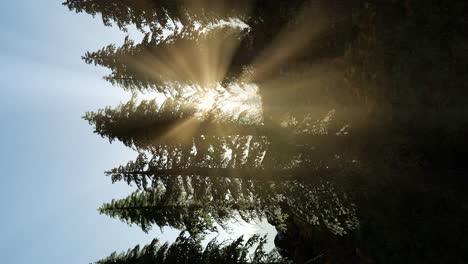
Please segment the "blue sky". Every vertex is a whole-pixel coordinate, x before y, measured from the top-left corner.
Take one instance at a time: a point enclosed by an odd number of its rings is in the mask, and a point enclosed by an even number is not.
[[[80,117],[87,111],[118,103],[127,99],[131,96],[101,80],[106,71],[86,64],[80,58],[88,50],[95,50],[111,43],[121,43],[125,35],[116,28],[104,27],[99,18],[93,19],[89,15],[72,13],[57,0],[16,0],[2,3],[0,18],[1,39],[0,44],[0,195],[0,263],[14,264],[19,263],[88,263],[106,256],[115,250],[120,251],[139,244],[145,244],[155,237],[172,240],[179,232],[167,229],[162,235],[156,230],[147,235],[139,229],[98,214],[96,210],[103,202],[127,196],[132,190],[126,185],[111,185],[110,180],[103,175],[103,171],[134,158],[136,154],[119,143],[112,144],[92,133],[92,128]]]
[[[134,158],[135,154],[118,143],[111,144],[92,133],[92,129],[81,117],[85,111],[92,110],[108,105],[114,105],[130,96],[116,87],[112,87],[100,78],[106,71],[84,64],[80,58],[86,50],[94,50],[113,42],[120,43],[124,35],[116,29],[104,27],[100,20],[87,15],[77,15],[61,5],[60,1],[48,0],[19,0],[2,3],[0,19],[1,36],[0,47],[0,143],[1,149],[0,166],[1,170],[0,203],[2,210],[0,221],[0,263],[89,263],[107,255],[115,250],[123,250],[140,243],[148,243],[157,233],[145,234],[139,229],[98,214],[96,210],[103,202],[125,196],[131,191],[126,185],[114,185],[103,175],[103,171]],[[177,232],[167,231],[163,237],[173,237]]]

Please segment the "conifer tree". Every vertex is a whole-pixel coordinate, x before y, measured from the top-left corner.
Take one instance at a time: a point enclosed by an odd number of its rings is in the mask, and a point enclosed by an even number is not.
[[[256,103],[240,113],[224,110],[222,107],[225,102],[229,104],[229,98],[218,100],[217,95],[212,99],[217,101],[213,107],[207,111],[200,111],[198,108],[203,97],[204,93],[198,96],[194,95],[187,99],[178,97],[165,100],[162,105],[158,105],[155,100],[144,100],[138,103],[135,96],[126,103],[113,108],[109,107],[93,112],[87,112],[84,117],[95,129],[95,133],[112,141],[118,140],[130,147],[144,149],[151,145],[181,143],[183,142],[191,144],[193,139],[201,136],[209,137],[226,137],[243,136],[266,137],[270,143],[274,142],[280,144],[287,142],[291,145],[300,145],[319,146],[321,150],[331,149],[331,151],[358,139],[360,135],[353,135],[348,132],[345,123],[333,120],[333,111],[329,112],[325,117],[315,120],[306,115],[303,119],[299,121],[293,117],[286,116],[281,123],[263,122],[261,107]],[[258,100],[250,97],[238,102],[238,104],[248,103],[249,99]],[[222,108],[216,108],[218,104]]]
[[[120,28],[124,30],[130,25],[135,25],[138,29],[143,30],[148,27],[152,30],[158,29],[177,19],[186,26],[197,20],[207,21],[211,21],[228,17],[240,17],[247,20],[259,21],[268,20],[285,21],[300,7],[304,0],[281,1],[279,0],[262,0],[252,1],[248,0],[230,1],[181,1],[159,0],[137,0],[133,1],[119,0],[111,1],[89,0],[67,0],[62,4],[68,7],[71,11],[84,12],[94,16],[101,13],[104,25],[110,26],[113,22]]]
[[[201,112],[197,110],[197,98],[192,98],[184,103],[184,98],[166,99],[162,105],[158,105],[155,99],[151,100],[143,100],[138,104],[135,97],[134,97],[126,103],[122,104],[115,108],[108,107],[94,112],[87,112],[83,118],[95,127],[95,132],[101,136],[108,138],[110,142],[116,139],[130,147],[142,147],[159,143],[169,143],[175,141],[184,141],[184,138],[191,142],[191,138],[203,135],[208,136],[226,136],[266,134],[269,130],[258,124],[260,119],[258,116],[259,109],[252,108],[250,113],[224,113],[222,117],[217,113],[215,109],[205,112]],[[186,127],[183,131],[177,132],[177,126]],[[191,133],[181,133],[188,130]],[[171,132],[175,135],[170,136]]]
[[[232,24],[211,25],[207,28],[193,29],[185,29],[180,32],[176,31],[166,37],[156,33],[147,33],[142,41],[138,44],[126,37],[123,45],[119,47],[112,44],[94,52],[87,52],[83,58],[86,63],[105,67],[111,70],[111,74],[104,77],[107,81],[130,90],[146,90],[151,89],[163,92],[169,90],[180,91],[186,86],[196,86],[200,89],[205,89],[217,83],[232,79],[236,67],[237,75],[243,65],[229,65],[231,59],[227,57],[248,32],[248,25],[230,22]],[[230,68],[226,73],[219,69]],[[208,69],[203,64],[212,63]],[[210,62],[210,57],[216,60]]]
[[[144,192],[138,191],[126,198],[121,200],[114,200],[110,203],[105,204],[99,209],[100,213],[106,214],[114,218],[118,218],[129,224],[133,223],[139,225],[145,233],[154,225],[161,227],[169,226],[181,230],[186,230],[195,235],[209,231],[216,231],[215,223],[224,226],[233,218],[237,211],[247,221],[260,217],[264,214],[260,205],[246,199],[239,201],[220,199],[211,200],[201,197],[192,197],[189,190],[185,190],[177,187],[173,187],[166,191],[160,191]],[[207,193],[204,197],[210,197]]]
[[[266,237],[253,236],[244,243],[243,236],[229,243],[225,242],[221,243],[215,240],[211,240],[205,248],[202,247],[200,239],[188,237],[182,232],[173,244],[164,243],[162,246],[156,238],[149,244],[141,248],[137,246],[119,254],[115,252],[106,258],[95,263],[98,264],[132,264],[136,263],[147,264],[152,264],[156,263],[161,264],[179,264],[191,263],[196,264],[216,264],[221,263],[238,264],[257,263],[255,264],[268,263],[290,263],[290,261],[279,256],[277,252],[273,251],[269,253],[265,252],[264,247],[266,241]],[[254,252],[251,256],[248,251],[254,248]]]
[[[466,252],[466,245],[460,237],[466,212],[466,197],[453,190],[452,174],[445,170],[463,165],[466,121],[465,111],[453,111],[452,106],[463,108],[466,103],[464,70],[466,66],[466,1],[372,1],[357,9],[348,9],[340,24],[331,22],[332,34],[319,34],[320,40],[302,44],[299,54],[288,54],[288,46],[311,38],[283,38],[276,63],[268,63],[268,54],[261,54],[287,23],[286,31],[308,32],[312,27],[296,31],[306,19],[297,12],[302,3],[322,1],[255,1],[250,12],[238,12],[237,4],[228,5],[222,10],[214,8],[199,9],[195,6],[169,1],[144,0],[128,1],[68,0],[65,4],[73,11],[102,15],[105,25],[115,23],[122,29],[133,24],[147,35],[138,45],[127,39],[122,47],[109,46],[85,55],[84,61],[112,69],[108,80],[129,90],[155,89],[161,93],[182,95],[187,87],[207,89],[202,69],[196,67],[195,59],[208,54],[206,46],[219,38],[239,46],[219,74],[213,74],[214,83],[234,82],[240,73],[258,84],[264,107],[261,122],[246,124],[234,118],[232,124],[216,118],[196,120],[197,129],[186,134],[187,141],[179,135],[170,140],[165,137],[174,127],[199,114],[194,107],[165,106],[162,111],[152,102],[137,104],[133,101],[114,109],[108,108],[85,116],[101,136],[122,141],[128,146],[150,151],[151,157],[140,155],[136,161],[109,171],[113,181],[124,180],[144,190],[129,197],[103,206],[101,212],[141,225],[145,231],[153,224],[164,226],[168,225],[195,233],[213,229],[213,220],[222,225],[237,213],[246,220],[264,215],[276,226],[284,225],[284,220],[305,226],[330,230],[333,235],[344,235],[355,229],[359,242],[350,244],[351,251],[361,256],[372,255],[367,261],[399,262],[403,259],[415,262],[466,262],[456,256],[458,252]],[[350,195],[337,188],[335,176],[312,183],[289,175],[311,175],[324,168],[323,174],[343,176],[362,188]],[[204,36],[194,25],[208,26],[232,15],[250,26],[246,33],[222,28]],[[326,112],[333,103],[348,111],[336,126],[328,115],[317,123],[313,114]],[[352,130],[351,145],[318,145],[328,140],[336,143],[338,134],[347,134],[347,120],[360,128],[358,135]],[[185,50],[201,56],[190,56],[190,71],[184,71],[176,57],[164,57],[169,50]],[[176,67],[163,69],[155,59],[165,58]],[[183,33],[163,39],[162,30],[179,31]],[[324,70],[313,72],[318,59],[326,60]],[[441,261],[425,254],[427,248],[445,258]],[[304,68],[313,71],[307,78],[296,70]],[[259,54],[266,66],[252,63]],[[304,244],[315,244],[315,232]],[[450,232],[434,228],[439,226],[451,227]],[[426,220],[423,226],[409,217]],[[455,119],[445,117],[453,112],[457,112]],[[227,148],[234,158],[226,158]],[[360,210],[356,210],[355,199],[359,202]],[[365,163],[365,169],[353,170]],[[461,204],[457,209],[447,205]],[[453,220],[440,219],[441,214]],[[258,144],[253,148],[247,140]],[[314,103],[327,101],[318,107]],[[322,48],[313,49],[314,43]],[[414,243],[416,237],[423,242]]]
[[[167,226],[183,230],[188,229],[191,234],[202,233],[214,229],[214,221],[222,226],[238,217],[246,221],[250,221],[265,217],[279,228],[283,228],[288,215],[301,218],[303,222],[336,235],[344,235],[357,228],[358,224],[356,216],[355,206],[350,198],[332,182],[323,180],[316,184],[305,184],[295,181],[282,180],[278,181],[273,181],[224,177],[191,175],[187,176],[168,175],[154,177],[156,184],[142,192],[138,191],[127,198],[122,200],[114,200],[100,208],[100,212],[127,222],[137,224],[146,232],[153,224],[160,227]]]
[[[189,26],[195,21],[211,21],[231,16],[247,16],[246,9],[244,8],[249,1],[192,1],[146,0],[125,1],[127,0],[106,1],[94,0],[67,0],[63,4],[76,13],[84,12],[92,15],[101,14],[104,24],[108,26],[114,23],[121,29],[126,30],[128,25],[134,25],[143,32],[147,26],[151,30],[156,30],[160,29],[175,21],[182,23],[185,26]]]
[[[248,65],[273,41],[278,33],[285,25],[297,23],[295,12],[306,6],[313,5],[304,0],[282,1],[202,1],[197,4],[188,4],[192,1],[163,1],[141,0],[133,2],[119,0],[110,3],[98,1],[69,0],[63,4],[78,12],[86,12],[93,15],[101,13],[105,24],[110,25],[110,21],[115,21],[120,28],[125,29],[127,25],[134,24],[140,29],[146,27],[150,28],[143,41],[139,45],[127,39],[122,47],[117,48],[113,45],[108,46],[96,52],[88,52],[84,58],[88,63],[93,63],[111,68],[112,72],[106,79],[127,89],[145,89],[151,87],[161,89],[171,87],[164,81],[173,80],[176,76],[179,82],[199,83],[206,84],[208,80],[201,80],[200,72],[202,67],[190,67],[190,71],[184,71],[184,67],[196,65],[200,59],[218,52],[214,58],[229,56],[221,62],[225,64],[214,80],[220,82],[232,81],[245,70]],[[246,25],[241,35],[238,29],[232,29],[233,24],[240,24]],[[174,33],[171,37],[164,39],[163,34],[163,29]],[[201,75],[211,74],[219,69],[215,66]],[[182,58],[173,54],[185,51]],[[226,23],[226,21],[237,21],[234,23]]]

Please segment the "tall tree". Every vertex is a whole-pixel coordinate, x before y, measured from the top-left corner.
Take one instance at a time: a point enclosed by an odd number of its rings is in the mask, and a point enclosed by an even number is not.
[[[143,32],[147,26],[151,30],[159,30],[167,25],[176,21],[181,23],[185,26],[191,26],[194,21],[211,21],[231,16],[247,16],[245,6],[250,1],[179,1],[157,0],[138,0],[134,1],[118,0],[114,1],[84,0],[67,0],[62,4],[78,13],[85,12],[92,15],[101,14],[104,24],[110,26],[114,22],[121,29],[126,30],[128,25],[134,25]]]
[[[244,243],[243,236],[229,243],[220,243],[215,240],[211,240],[205,248],[202,247],[200,239],[188,237],[182,232],[173,244],[164,243],[162,246],[156,238],[149,244],[140,249],[139,246],[119,254],[115,252],[108,257],[95,263],[98,264],[131,264],[138,263],[145,264],[160,263],[183,264],[187,263],[202,264],[206,264],[227,263],[231,264],[262,263],[291,263],[286,259],[280,257],[278,253],[273,251],[269,253],[265,252],[264,247],[267,241],[265,237],[254,236],[250,238]],[[250,256],[249,251],[254,249],[254,253]]]
[[[165,86],[162,81],[178,77],[180,81],[199,82],[206,84],[207,80],[203,77],[218,71],[212,79],[219,82],[231,80],[245,71],[251,65],[270,68],[268,75],[276,74],[290,62],[274,59],[270,62],[266,57],[279,57],[274,52],[288,54],[285,58],[291,60],[294,53],[301,53],[302,60],[316,62],[321,56],[309,56],[299,50],[312,48],[315,54],[324,53],[323,48],[309,43],[327,29],[335,29],[338,22],[345,25],[349,15],[344,19],[339,17],[342,11],[333,13],[332,10],[347,9],[341,4],[335,3],[329,4],[319,1],[251,1],[251,15],[247,15],[249,8],[237,8],[233,6],[244,6],[248,1],[221,1],[222,9],[240,11],[232,13],[219,11],[219,8],[212,8],[214,1],[209,1],[192,5],[182,2],[168,4],[164,1],[140,1],[129,3],[125,1],[114,1],[113,6],[89,1],[76,0],[63,3],[78,12],[84,11],[93,14],[101,11],[105,21],[114,20],[120,25],[135,24],[139,27],[147,23],[141,21],[152,21],[163,28],[167,26],[167,19],[182,20],[190,16],[195,19],[183,24],[183,29],[173,28],[174,32],[183,31],[164,40],[160,29],[147,34],[143,42],[136,45],[128,39],[122,47],[109,46],[97,52],[89,53],[85,56],[86,61],[111,68],[114,72],[105,78],[128,88],[155,86],[162,90]],[[224,63],[223,67],[211,67],[209,72],[201,72],[204,67],[195,67],[204,56],[216,59],[225,58],[217,63]],[[225,22],[234,19],[246,26],[244,32],[240,34],[226,25],[240,24]],[[190,14],[200,12],[206,17],[217,17],[218,22],[202,23],[200,28],[199,16]],[[342,39],[337,40],[337,36],[346,34],[329,34],[318,38],[326,38],[328,43],[344,43]],[[295,48],[286,48],[284,44],[288,38],[294,38],[300,45]],[[168,13],[160,23],[155,17],[158,12]],[[306,13],[310,11],[319,16],[312,23]],[[134,6],[144,6],[145,13]],[[278,33],[282,32],[293,31],[292,35]],[[332,48],[331,54],[336,54],[336,48]],[[213,28],[216,24],[225,26]],[[182,58],[173,54],[183,54]],[[255,63],[258,56],[261,62]],[[177,13],[178,6],[182,11]],[[145,18],[148,14],[152,19]]]
[[[260,0],[254,1],[249,0],[233,1],[181,1],[159,0],[142,0],[130,1],[122,0],[110,1],[88,0],[67,0],[62,4],[77,13],[84,12],[92,15],[101,14],[104,24],[110,26],[112,22],[116,23],[118,27],[125,30],[128,25],[134,25],[141,30],[148,26],[151,30],[157,29],[162,26],[166,26],[171,20],[178,20],[185,25],[189,25],[195,20],[212,20],[217,18],[236,17],[240,17],[257,21],[276,19],[278,21],[284,21],[286,17],[294,14],[293,11],[298,9],[304,1],[303,0],[283,1]]]
[[[377,0],[358,4],[356,9],[338,8],[345,14],[326,12],[328,7],[341,1],[259,1],[254,3],[251,13],[232,13],[249,26],[246,36],[223,29],[217,31],[240,46],[223,65],[221,74],[213,74],[214,83],[234,80],[254,82],[258,85],[264,108],[261,122],[247,125],[203,120],[195,122],[195,131],[179,125],[198,113],[175,107],[164,114],[153,103],[129,104],[88,114],[86,118],[101,136],[120,140],[129,146],[154,150],[150,158],[139,157],[137,161],[110,171],[113,181],[124,180],[145,190],[125,199],[105,205],[101,212],[147,227],[151,224],[170,225],[195,232],[211,229],[213,218],[222,224],[236,213],[244,212],[244,218],[280,211],[267,219],[278,226],[287,224],[291,243],[300,238],[291,251],[300,252],[300,244],[307,245],[305,251],[320,250],[337,262],[347,262],[346,254],[359,255],[360,261],[466,263],[466,243],[463,237],[467,203],[460,186],[464,186],[466,171],[466,101],[467,21],[463,16],[468,10],[467,1],[409,0]],[[122,28],[134,23],[142,32],[146,26],[150,32],[139,45],[127,40],[121,48],[110,46],[85,56],[87,62],[109,67],[112,71],[109,80],[131,90],[157,88],[163,93],[180,95],[188,86],[205,85],[205,73],[194,60],[212,52],[202,42],[219,44],[216,37],[196,33],[196,22],[229,17],[233,9],[228,6],[224,13],[214,9],[204,11],[185,5],[170,5],[168,1],[96,1],[66,1],[71,9],[92,14],[101,13],[106,24],[112,21]],[[336,177],[313,185],[298,179],[275,181],[272,176],[286,176],[296,169],[311,174],[314,168],[326,168],[330,159],[338,170],[326,171],[329,175],[340,175],[349,180],[354,192],[342,192],[335,184]],[[352,144],[328,148],[327,156],[315,153],[317,135],[325,135],[334,143],[338,138],[334,134],[348,134],[347,123],[360,129],[350,131]],[[323,227],[337,235],[354,234],[353,241],[345,241],[346,250],[331,250],[338,240],[326,239],[314,232]],[[190,56],[189,72],[175,55],[167,59],[165,52],[173,49],[191,51],[201,56]],[[333,127],[327,116],[316,123],[314,113],[325,113],[336,104],[340,126]],[[178,28],[178,21],[194,34],[176,35],[167,39],[160,37],[163,29]],[[189,135],[184,143],[178,135],[171,142],[163,138],[175,127]],[[177,66],[169,72],[158,68],[162,57]],[[302,2],[316,4],[300,13]],[[243,153],[257,149],[252,159]],[[297,140],[297,135],[306,135],[306,141]],[[228,148],[235,159],[226,159]],[[308,232],[292,232],[294,226]],[[252,147],[245,140],[258,143]]]
[[[187,86],[196,86],[200,89],[207,89],[231,77],[236,66],[239,73],[243,65],[234,66],[230,63],[232,54],[248,30],[248,26],[239,22],[223,23],[199,29],[186,29],[180,32],[176,31],[166,37],[156,34],[147,33],[141,43],[136,44],[133,40],[126,38],[123,45],[119,47],[112,44],[94,52],[87,52],[83,58],[86,63],[102,66],[111,70],[111,74],[106,76],[105,79],[126,89],[138,90],[153,89],[162,92],[169,90],[180,91]]]
[[[200,109],[203,104],[206,94],[202,92],[201,96],[193,95],[188,99],[180,98],[166,100],[161,106],[156,103],[156,99],[150,100],[144,100],[138,103],[135,96],[126,103],[113,108],[109,107],[93,112],[87,112],[84,117],[95,129],[95,133],[112,141],[117,139],[129,147],[142,148],[157,144],[182,143],[192,144],[192,139],[198,137],[245,136],[268,137],[269,141],[278,143],[285,142],[300,145],[320,146],[321,149],[332,149],[358,139],[360,135],[356,133],[349,133],[348,125],[340,120],[334,120],[334,111],[330,112],[324,117],[315,120],[309,115],[305,115],[301,120],[294,117],[288,116],[274,122],[263,122],[261,106],[254,94],[233,102],[235,94],[229,93],[219,100],[220,94],[216,93],[212,98],[214,102],[208,110]],[[240,113],[229,109],[230,102],[236,106],[247,104],[246,108]],[[249,100],[255,100],[250,105]]]
[[[169,194],[170,198],[164,197],[166,201],[153,199],[154,192],[138,192],[123,200],[113,201],[100,207],[100,212],[121,220],[129,224],[139,225],[144,231],[148,231],[153,225],[161,227],[168,226],[181,230],[188,230],[191,234],[195,235],[210,231],[216,231],[215,222],[223,228],[230,222],[240,218],[248,222],[264,218],[281,230],[285,229],[286,221],[291,217],[298,219],[307,225],[325,233],[342,236],[354,231],[359,225],[355,206],[346,195],[335,189],[331,183],[324,182],[317,187],[309,186],[296,183],[269,185],[260,182],[251,182],[249,187],[244,186],[250,182],[232,182],[219,180],[214,184],[210,184],[211,179],[193,180],[192,195],[180,190],[180,197],[174,199],[175,191]],[[200,187],[195,186],[196,182],[205,184],[205,192],[210,191],[202,196]],[[224,191],[218,187],[226,184]],[[179,201],[167,203],[170,199]]]
[[[112,169],[106,172],[113,182],[123,180],[144,189],[151,185],[158,177],[182,175],[186,176],[195,175],[206,177],[219,177],[271,181],[301,180],[301,182],[316,183],[324,179],[339,181],[346,177],[344,175],[357,172],[362,166],[355,157],[345,152],[334,152],[330,150],[321,152],[301,146],[289,146],[285,145],[275,146],[263,137],[258,138],[252,137],[215,138],[201,137],[194,140],[193,145],[166,145],[154,146],[149,152],[140,152],[136,160]],[[277,149],[283,149],[282,153]]]
[[[109,107],[93,112],[87,112],[83,118],[95,127],[95,133],[108,138],[111,142],[116,139],[131,147],[142,147],[160,142],[167,143],[188,140],[190,144],[192,138],[202,135],[210,136],[231,135],[246,135],[265,134],[268,130],[259,125],[261,111],[253,106],[244,113],[232,113],[221,108],[217,109],[214,107],[205,112],[198,110],[203,104],[203,97],[193,98],[184,102],[184,98],[176,99],[167,99],[160,105],[156,104],[156,99],[150,100],[144,100],[138,104],[135,97],[126,103],[114,108]],[[222,104],[223,100],[218,102]]]
[[[239,217],[246,221],[250,221],[265,217],[279,228],[283,228],[285,219],[290,215],[310,225],[337,235],[344,235],[357,228],[358,224],[356,216],[355,206],[352,202],[352,198],[348,196],[332,182],[323,180],[315,184],[304,184],[296,181],[282,180],[272,181],[261,179],[228,177],[191,175],[185,176],[166,175],[152,177],[155,182],[151,188],[145,188],[147,192],[136,192],[126,199],[114,201],[103,206],[100,211],[113,217],[117,217],[128,223],[134,223],[141,226],[146,231],[154,224],[161,227],[167,225],[180,229],[187,229],[194,234],[208,230],[214,230],[213,220],[222,226],[226,223]]]
[[[234,217],[236,212],[246,220],[250,221],[256,218],[261,217],[264,213],[257,202],[246,199],[241,201],[237,201],[222,199],[210,200],[200,197],[194,197],[190,196],[189,190],[174,187],[167,191],[162,191],[144,192],[138,191],[126,198],[121,200],[114,200],[110,203],[105,204],[99,209],[100,213],[106,214],[112,217],[116,217],[130,224],[133,223],[139,225],[146,233],[154,224],[160,227],[169,226],[181,230],[186,230],[195,235],[209,231],[216,231],[215,222],[222,226]]]

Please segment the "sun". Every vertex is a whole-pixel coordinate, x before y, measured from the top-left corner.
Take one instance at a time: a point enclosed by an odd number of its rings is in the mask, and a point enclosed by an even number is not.
[[[196,107],[199,112],[203,114],[208,112],[214,108],[216,101],[216,92],[212,91],[210,91],[201,97]]]
[[[258,93],[258,87],[253,84],[232,84],[227,87],[223,87],[220,85],[201,94],[194,103],[197,110],[197,115],[202,118],[207,114],[211,112],[217,113],[219,119],[220,118],[235,119],[241,115],[243,116],[244,120],[249,120],[253,123],[260,123],[263,115],[262,106],[262,101]]]

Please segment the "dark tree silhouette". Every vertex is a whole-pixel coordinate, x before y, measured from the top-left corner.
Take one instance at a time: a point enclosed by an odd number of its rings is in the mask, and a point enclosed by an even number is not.
[[[130,224],[134,223],[138,225],[146,232],[154,225],[161,227],[168,226],[181,230],[186,230],[195,235],[209,231],[216,231],[215,222],[224,227],[235,215],[237,211],[244,220],[250,221],[265,214],[260,205],[255,202],[248,199],[236,200],[212,197],[214,200],[210,200],[200,197],[191,197],[191,190],[174,187],[166,191],[162,191],[144,192],[138,191],[126,198],[121,200],[113,200],[111,203],[105,204],[99,209],[100,213],[106,214],[114,218],[118,218]],[[177,185],[177,182],[172,182],[172,185]],[[205,196],[210,197],[209,192]],[[178,181],[177,178],[172,181]],[[209,188],[204,190],[208,192]]]
[[[94,52],[87,52],[83,58],[86,63],[105,67],[113,71],[105,79],[126,89],[154,89],[164,93],[171,89],[179,91],[188,85],[197,86],[201,89],[205,89],[214,84],[232,78],[234,68],[240,69],[243,65],[228,65],[230,58],[222,58],[229,55],[247,33],[248,29],[242,28],[234,24],[230,26],[213,26],[205,31],[190,29],[185,29],[180,32],[175,32],[164,39],[160,33],[147,33],[141,43],[136,44],[131,40],[127,38],[122,46],[118,47],[112,44]],[[203,62],[208,63],[208,58],[218,56],[216,64],[208,69],[201,67]],[[228,72],[217,71],[214,77],[212,71],[218,70],[214,66],[224,68],[231,67]]]
[[[282,21],[293,14],[293,11],[298,9],[304,1],[303,0],[281,1],[262,0],[252,1],[248,0],[232,1],[196,1],[192,2],[186,1],[154,0],[138,0],[132,1],[120,0],[110,1],[88,0],[67,0],[62,4],[68,7],[72,11],[81,12],[85,12],[92,15],[101,14],[104,24],[110,26],[112,22],[116,23],[118,27],[125,30],[127,26],[134,25],[141,30],[148,26],[151,30],[157,30],[171,22],[178,20],[186,26],[197,20],[208,21],[213,21],[213,19],[222,19],[228,17],[240,17],[257,21],[274,19],[278,21]]]
[[[64,3],[72,10],[101,15],[105,24],[116,23],[122,30],[133,24],[147,35],[140,44],[127,39],[121,47],[111,45],[83,56],[86,62],[110,68],[111,74],[105,78],[129,91],[153,90],[169,98],[163,106],[158,106],[154,100],[137,103],[135,99],[119,106],[87,113],[85,117],[100,136],[118,141],[141,152],[136,160],[107,172],[113,182],[123,180],[141,189],[129,197],[103,205],[101,212],[141,226],[145,231],[153,224],[189,230],[193,234],[213,229],[213,222],[223,225],[237,216],[247,220],[264,216],[281,231],[276,240],[283,253],[299,263],[315,262],[332,263],[396,263],[404,261],[418,263],[463,263],[468,261],[464,223],[468,214],[467,197],[463,189],[466,183],[467,127],[466,101],[468,24],[464,16],[468,11],[467,1],[410,0],[336,1],[253,1],[250,5],[243,1],[225,1],[225,6],[209,1],[204,6],[168,1],[99,1],[69,0]],[[241,113],[227,114],[219,109],[200,110],[198,100],[219,85],[229,92],[229,85],[234,83],[256,84],[262,103],[261,117],[252,120]],[[237,18],[249,27],[244,29],[224,25],[212,27],[227,18]],[[205,58],[216,58],[221,54],[226,56],[206,68],[200,66]],[[162,34],[163,30],[172,30],[173,34],[166,38]]]
[[[240,264],[255,263],[259,264],[264,263],[291,263],[287,259],[281,258],[278,253],[273,251],[269,253],[265,252],[264,247],[266,241],[265,237],[254,236],[250,238],[244,243],[243,236],[229,243],[225,242],[221,243],[215,240],[211,240],[205,249],[201,246],[201,240],[194,238],[185,236],[182,232],[173,244],[164,243],[162,246],[157,239],[142,248],[138,246],[125,252],[118,254],[115,252],[105,259],[96,262],[96,264],[129,264],[138,263],[145,264],[160,263],[183,264],[187,263],[202,264],[215,264],[219,263]],[[254,252],[251,256],[248,251],[254,248]]]

